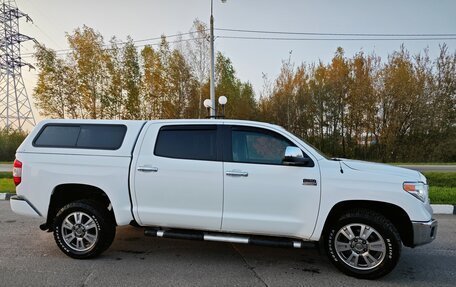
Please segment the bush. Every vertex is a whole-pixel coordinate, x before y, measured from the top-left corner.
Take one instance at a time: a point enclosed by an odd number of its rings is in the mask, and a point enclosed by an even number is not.
[[[15,157],[15,153],[17,149],[27,135],[26,133],[18,131],[10,131],[2,130],[4,131],[0,131],[0,161],[13,161]]]
[[[0,172],[0,179],[5,179],[3,178],[12,179],[13,177],[12,172]]]
[[[424,174],[426,177],[430,186],[436,186],[443,187],[456,188],[456,172],[425,172]]]

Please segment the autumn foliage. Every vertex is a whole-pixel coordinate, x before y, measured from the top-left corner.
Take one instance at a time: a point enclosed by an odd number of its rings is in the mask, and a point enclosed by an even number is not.
[[[439,57],[431,60],[426,51],[418,55],[411,55],[403,46],[383,60],[373,54],[359,53],[350,58],[346,57],[342,48],[338,48],[331,62],[326,64],[321,62],[296,65],[289,60],[283,62],[279,75],[275,80],[264,77],[264,86],[256,97],[251,83],[241,81],[237,76],[231,60],[220,52],[216,58],[216,94],[227,96],[226,116],[230,118],[259,120],[278,124],[296,134],[331,156],[356,158],[383,161],[456,161],[456,53],[449,52],[446,46],[442,45]],[[37,46],[36,57],[39,70],[38,82],[34,90],[35,101],[42,116],[54,118],[142,119],[179,118],[204,118],[207,113],[201,103],[209,96],[209,44],[207,40],[207,28],[204,23],[195,20],[190,39],[171,41],[163,37],[158,45],[137,46],[131,38],[121,44],[115,37],[106,43],[101,34],[85,26],[67,35],[71,52],[62,55],[43,46]]]
[[[374,55],[357,54],[351,58],[345,57],[341,47],[336,52],[330,64],[302,64],[296,67],[291,62],[284,62],[279,76],[259,101],[259,113],[262,120],[280,124],[313,144],[320,149],[334,156],[385,161],[425,162],[430,161],[456,161],[456,54],[449,54],[445,44],[436,60],[430,60],[426,53],[412,57],[403,46],[398,51],[391,54],[385,63]]]

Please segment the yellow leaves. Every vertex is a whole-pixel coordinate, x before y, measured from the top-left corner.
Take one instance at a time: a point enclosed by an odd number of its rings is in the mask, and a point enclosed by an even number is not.
[[[238,78],[233,64],[229,57],[218,52],[216,62],[216,96],[227,96],[226,116],[230,118],[262,120],[279,124],[306,138],[331,155],[385,160],[408,159],[411,151],[423,161],[426,157],[435,158],[432,139],[437,138],[443,144],[451,142],[447,139],[456,134],[456,55],[448,53],[448,48],[443,46],[439,57],[434,63],[426,53],[422,56],[412,56],[403,48],[393,53],[383,63],[377,55],[360,52],[350,57],[339,47],[329,63],[318,62],[296,65],[289,60],[283,62],[278,77],[270,82],[265,75],[264,89],[258,102],[252,85]],[[114,37],[107,45],[101,34],[91,28],[84,26],[67,35],[71,51],[67,57],[59,57],[56,52],[43,46],[37,46],[36,55],[39,70],[38,81],[34,91],[34,96],[41,113],[49,117],[155,119],[162,118],[205,117],[206,112],[202,106],[204,99],[209,98],[209,46],[206,40],[207,33],[205,24],[195,20],[193,31],[185,45],[171,46],[163,36],[158,47],[146,46],[141,48],[135,47],[133,40],[129,38],[127,44],[118,42]],[[417,136],[423,149],[416,149]],[[438,149],[442,151],[448,150],[443,146]]]
[[[386,63],[381,63],[379,57],[362,53],[355,54],[352,58],[347,58],[340,47],[329,64],[320,63],[307,65],[303,64],[295,70],[293,63],[283,62],[281,71],[269,96],[261,98],[259,105],[261,113],[260,117],[284,126],[309,140],[330,155],[385,160],[430,158],[432,151],[417,148],[418,145],[422,147],[431,142],[425,135],[438,134],[444,141],[455,134],[455,117],[450,115],[456,108],[453,100],[454,109],[446,109],[442,102],[451,103],[448,99],[456,92],[456,53],[453,58],[447,56],[438,58],[453,63],[452,69],[448,69],[449,65],[444,66],[446,75],[454,75],[452,79],[440,76],[439,60],[432,63],[426,55],[413,57],[402,47],[399,51],[391,54]],[[447,89],[439,89],[434,85],[441,78],[446,78]],[[439,126],[447,127],[444,134]],[[447,100],[437,100],[436,95]],[[417,145],[417,134],[421,143]],[[409,154],[413,148],[414,154]],[[434,111],[435,106],[440,108]]]

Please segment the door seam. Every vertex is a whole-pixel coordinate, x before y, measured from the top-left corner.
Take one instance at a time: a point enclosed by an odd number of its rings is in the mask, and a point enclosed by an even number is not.
[[[222,231],[223,222],[224,212],[224,204],[225,194],[224,196],[225,191],[225,187],[224,180],[225,182],[225,177],[224,170],[225,172],[224,165],[225,164],[222,160],[222,210],[220,226],[220,231]]]

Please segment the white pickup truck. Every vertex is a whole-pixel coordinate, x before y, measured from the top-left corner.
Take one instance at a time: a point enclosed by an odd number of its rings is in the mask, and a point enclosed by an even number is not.
[[[334,265],[346,274],[360,278],[374,279],[389,273],[395,266],[400,256],[402,245],[412,247],[430,242],[436,237],[437,225],[429,204],[427,180],[420,172],[381,164],[342,159],[329,159],[303,140],[276,125],[250,121],[209,119],[202,120],[118,121],[86,120],[47,120],[39,123],[17,150],[13,173],[17,195],[11,198],[10,204],[14,212],[43,219],[42,230],[53,231],[56,243],[66,255],[80,259],[97,256],[110,246],[115,236],[116,227],[129,224],[144,227],[145,235],[161,237],[244,243],[299,248],[308,243],[320,243]]]

